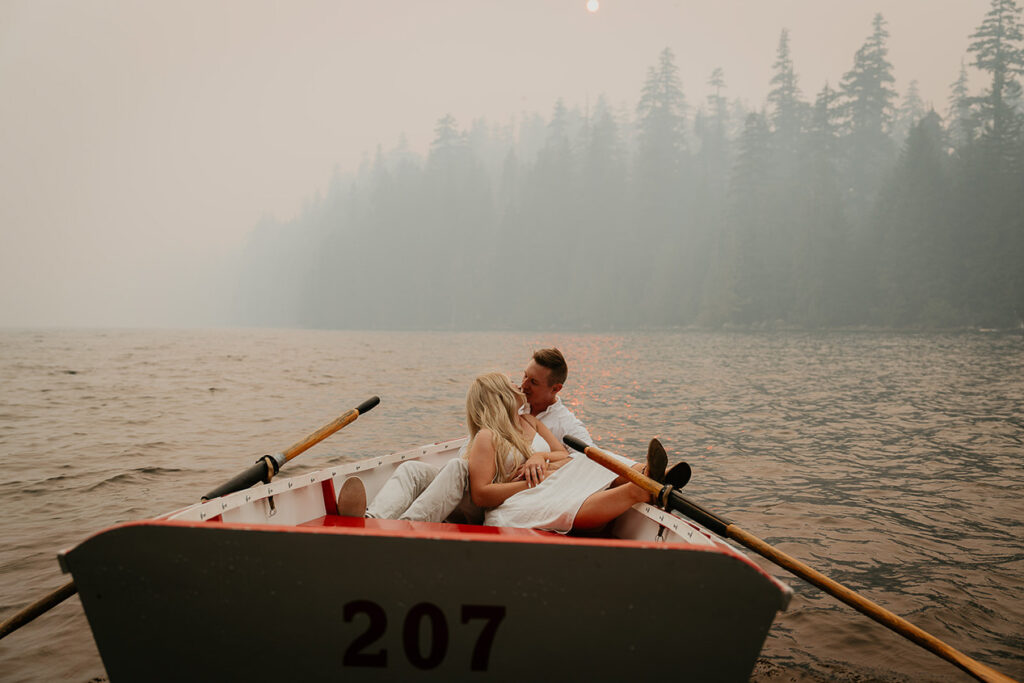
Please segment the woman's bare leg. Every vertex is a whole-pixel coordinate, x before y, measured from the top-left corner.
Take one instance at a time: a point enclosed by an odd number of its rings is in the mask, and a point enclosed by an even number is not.
[[[598,528],[616,518],[638,502],[649,502],[650,494],[634,484],[624,484],[603,490],[593,494],[586,499],[575,516],[573,524],[573,529],[591,529]]]
[[[622,476],[618,476],[612,483],[609,488],[616,487],[629,482],[629,480]],[[645,473],[645,464],[637,463],[633,465],[632,464],[631,469],[635,470],[641,473]]]

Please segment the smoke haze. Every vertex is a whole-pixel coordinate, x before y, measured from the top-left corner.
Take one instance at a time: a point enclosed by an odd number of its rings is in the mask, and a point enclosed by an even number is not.
[[[425,164],[441,118],[450,113],[463,133],[477,120],[513,130],[522,166],[532,163],[519,136],[524,120],[550,120],[559,98],[570,112],[590,113],[602,94],[611,110],[635,118],[646,76],[665,47],[672,50],[691,119],[708,98],[710,73],[723,69],[728,100],[759,112],[771,90],[780,30],[789,29],[791,55],[803,97],[809,104],[826,82],[837,88],[880,11],[887,21],[889,55],[900,98],[915,79],[923,102],[943,114],[970,40],[989,7],[983,0],[879,0],[874,3],[804,0],[761,2],[632,2],[604,0],[597,13],[588,13],[582,1],[529,0],[505,3],[472,1],[384,2],[192,2],[149,4],[126,2],[4,2],[0,11],[0,326],[85,326],[346,325],[346,316],[277,315],[261,304],[280,294],[281,307],[310,294],[309,254],[340,234],[325,224],[311,230],[304,218],[320,214],[331,193],[350,189],[382,150],[404,149]],[[355,316],[357,326],[431,326],[404,311],[402,320]],[[986,76],[970,70],[971,88],[980,92]],[[501,176],[488,168],[489,191],[496,192]],[[378,306],[398,310],[402,292]],[[463,312],[456,323],[472,327],[474,318]],[[465,306],[488,307],[495,302],[466,300]],[[527,283],[541,276],[523,265]],[[322,290],[324,303],[344,294]],[[279,235],[269,244],[259,231]],[[281,239],[282,225],[296,228]]]

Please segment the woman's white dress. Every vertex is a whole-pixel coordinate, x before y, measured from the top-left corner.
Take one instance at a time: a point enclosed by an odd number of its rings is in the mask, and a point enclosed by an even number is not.
[[[588,497],[608,487],[617,476],[614,472],[592,461],[585,454],[573,453],[571,461],[555,471],[536,487],[518,493],[508,498],[499,506],[486,511],[483,524],[494,526],[534,528],[566,533],[571,530],[573,522],[578,511]],[[530,446],[537,451],[549,449],[545,441],[538,447],[539,433]],[[629,465],[635,464],[630,459],[619,456],[614,456]]]

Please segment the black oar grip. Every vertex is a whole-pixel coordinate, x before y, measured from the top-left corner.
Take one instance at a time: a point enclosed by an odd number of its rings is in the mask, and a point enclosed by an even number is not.
[[[259,483],[266,483],[270,482],[271,472],[275,474],[279,471],[279,467],[274,459],[270,456],[265,455],[254,464],[227,482],[204,495],[200,500],[211,500],[215,498],[248,488]]]
[[[367,412],[376,406],[380,403],[380,398],[377,396],[373,396],[357,406],[356,411],[361,415]]]
[[[676,491],[671,491],[667,507],[672,510],[677,510],[722,537],[728,537],[727,529],[732,523],[685,498]]]
[[[569,435],[563,436],[563,442],[571,448],[582,453],[589,445],[576,437]]]
[[[670,486],[664,486],[658,496],[660,504],[670,509],[677,510],[715,533],[724,537],[728,537],[727,529],[732,523],[720,517],[683,497]],[[566,445],[575,450],[584,453],[590,445],[575,437],[567,435],[562,438]],[[650,480],[652,485],[657,485],[654,480]]]

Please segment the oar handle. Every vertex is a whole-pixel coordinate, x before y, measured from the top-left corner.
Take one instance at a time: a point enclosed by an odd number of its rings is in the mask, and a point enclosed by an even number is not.
[[[957,666],[979,680],[989,683],[1017,683],[1012,679],[967,656],[895,614],[883,608],[719,516],[688,500],[676,491],[670,491],[668,496],[664,496],[663,486],[608,454],[571,436],[567,436],[562,439],[569,446],[584,453],[593,460],[667,502],[666,507],[680,512],[722,536],[731,538],[826,592],[865,615]]]
[[[607,468],[626,478],[631,482],[655,495],[659,495],[663,487],[657,482],[645,476],[614,457],[592,445],[586,443],[577,437],[566,435],[562,439],[566,445],[582,453]]]
[[[251,466],[234,477],[201,497],[203,501],[209,500],[254,486],[259,483],[270,482],[272,477],[279,471],[279,466],[272,456],[264,455]]]
[[[204,501],[246,488],[262,481],[268,481],[278,470],[281,465],[334,433],[380,403],[379,397],[373,396],[293,446],[277,457],[263,456],[253,465],[224,484],[202,497]],[[0,624],[0,639],[6,636],[62,602],[78,591],[72,580],[63,586],[33,603]]]
[[[264,455],[254,464],[228,481],[202,496],[201,500],[209,500],[241,490],[262,482],[269,482],[285,463],[333,434],[356,419],[360,415],[370,410],[380,403],[380,397],[373,396],[308,436],[281,453],[274,456]]]
[[[991,683],[1016,683],[1013,679],[964,654],[901,617],[862,596],[733,524],[726,528],[726,535],[829,594],[877,622],[952,663],[977,679]]]
[[[330,423],[322,427],[302,440],[293,445],[282,453],[284,457],[280,464],[289,461],[314,445],[325,439],[352,422],[360,415],[366,413],[380,403],[380,397],[374,396],[360,404],[355,408],[348,411]]]
[[[657,497],[660,502],[667,502],[667,506],[680,511],[717,534],[725,535],[725,529],[730,525],[729,521],[684,498],[670,486],[666,486],[646,476],[595,446],[590,445],[573,436],[564,436],[563,441],[570,447],[585,454],[591,459],[621,476]]]
[[[0,640],[47,611],[51,609],[76,593],[77,589],[73,581],[71,581],[56,590],[34,602],[0,624]]]

